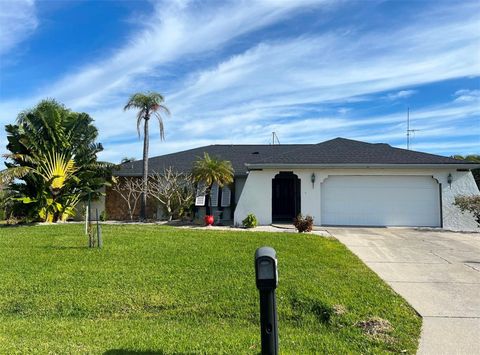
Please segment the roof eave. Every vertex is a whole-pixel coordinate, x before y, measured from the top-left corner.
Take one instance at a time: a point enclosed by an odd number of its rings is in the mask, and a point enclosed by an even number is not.
[[[142,173],[134,172],[129,172],[115,171],[117,172],[113,172],[113,176],[124,177],[142,177],[143,175]],[[247,172],[240,172],[234,174],[234,177],[245,177],[247,176]],[[152,173],[149,173],[149,175],[152,175]]]
[[[383,164],[349,163],[327,164],[315,164],[293,163],[285,163],[281,164],[271,163],[246,163],[247,170],[262,169],[267,169],[310,168],[386,168],[395,168],[399,169],[410,168],[433,168],[438,169],[443,168],[466,169],[470,170],[472,169],[480,169],[480,164],[447,163],[437,164],[439,163],[433,164]]]

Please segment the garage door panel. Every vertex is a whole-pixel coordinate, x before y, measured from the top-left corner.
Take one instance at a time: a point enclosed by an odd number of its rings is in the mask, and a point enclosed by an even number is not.
[[[329,225],[360,225],[383,226],[440,226],[440,205],[438,184],[433,178],[424,176],[330,176],[322,184],[321,204],[322,218],[322,224]]]

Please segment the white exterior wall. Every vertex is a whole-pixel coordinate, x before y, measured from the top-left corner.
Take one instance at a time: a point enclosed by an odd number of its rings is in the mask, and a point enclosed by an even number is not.
[[[250,171],[235,211],[235,223],[239,223],[250,213],[254,213],[260,224],[266,225],[272,223],[272,179],[281,171],[293,171],[301,181],[301,214],[310,215],[314,218],[315,225],[321,225],[321,183],[331,175],[393,175],[397,176],[406,175],[431,176],[441,184],[442,212],[443,228],[453,230],[473,231],[478,229],[475,221],[471,215],[462,213],[453,203],[455,196],[462,195],[471,195],[479,193],[471,172],[458,172],[454,169],[393,169],[366,168],[362,169],[267,169]],[[448,174],[452,174],[453,180],[450,187],[447,181]],[[315,183],[312,187],[311,178],[312,173],[315,173],[316,179]]]
[[[445,229],[464,231],[480,231],[475,220],[471,214],[464,214],[455,206],[453,204],[455,197],[461,195],[471,195],[480,194],[471,172],[461,172],[451,171],[453,179],[451,186],[448,185],[447,180],[448,172],[442,175],[437,175],[437,179],[442,183],[442,203],[443,207],[442,211],[443,215],[443,224]]]

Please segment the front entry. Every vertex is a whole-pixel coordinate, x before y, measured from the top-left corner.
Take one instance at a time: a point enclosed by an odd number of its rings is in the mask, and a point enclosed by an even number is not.
[[[300,194],[301,182],[296,175],[291,172],[279,172],[272,181],[272,222],[292,222],[297,215],[301,213],[300,204],[301,206]]]

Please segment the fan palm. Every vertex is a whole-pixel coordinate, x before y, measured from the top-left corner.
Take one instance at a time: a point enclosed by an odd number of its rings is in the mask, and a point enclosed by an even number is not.
[[[137,131],[140,138],[140,127],[143,120],[144,126],[143,162],[143,192],[141,200],[141,212],[140,210],[141,219],[146,219],[147,190],[148,188],[148,161],[149,139],[149,121],[152,116],[156,117],[159,121],[160,135],[160,139],[164,141],[164,126],[162,116],[162,114],[170,115],[170,111],[164,104],[164,98],[161,94],[154,92],[150,92],[146,93],[137,93],[131,96],[123,110],[138,109],[137,118]]]
[[[212,157],[207,153],[205,151],[203,158],[198,159],[194,164],[192,175],[196,182],[205,184],[206,188],[206,212],[208,216],[210,213],[210,209],[209,202],[210,194],[213,184],[217,183],[220,188],[226,185],[233,183],[234,177],[234,171],[230,161],[217,159],[219,158]]]
[[[5,155],[7,158],[21,160],[27,162],[34,163],[35,167],[14,167],[5,171],[3,178],[13,179],[14,178],[21,178],[30,173],[41,177],[49,191],[43,191],[35,197],[27,196],[23,196],[16,199],[26,204],[35,203],[41,205],[38,214],[40,218],[47,222],[52,222],[59,217],[63,222],[70,216],[74,215],[74,209],[79,201],[80,196],[79,192],[62,191],[69,181],[75,178],[73,174],[77,171],[74,160],[65,154],[52,151],[42,155],[32,155],[34,156],[15,154],[17,155]]]
[[[7,135],[9,153],[5,155],[7,169],[0,174],[0,181],[7,185],[15,200],[12,204],[15,216],[35,219],[39,217],[43,219],[47,216],[44,207],[54,202],[64,205],[71,205],[87,198],[89,193],[93,199],[101,195],[100,188],[106,185],[111,177],[111,172],[113,164],[97,161],[97,154],[103,150],[102,144],[95,142],[98,134],[97,130],[93,124],[93,120],[88,114],[73,112],[54,100],[43,100],[34,108],[20,113],[15,124],[10,124],[5,127]],[[50,214],[47,218],[63,218],[64,212],[58,210],[54,217]],[[26,201],[31,204],[25,206]],[[69,208],[70,214],[74,211]]]

